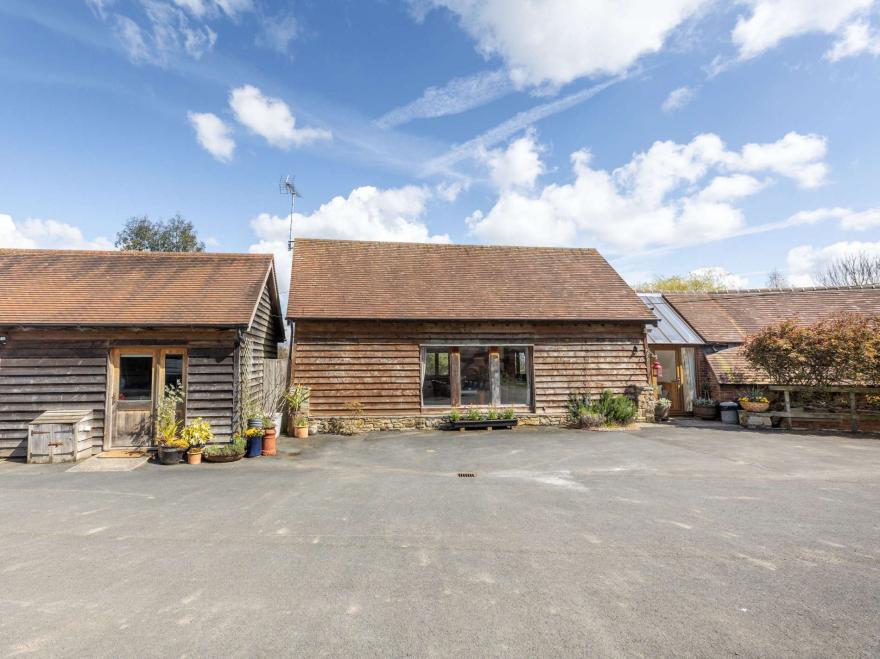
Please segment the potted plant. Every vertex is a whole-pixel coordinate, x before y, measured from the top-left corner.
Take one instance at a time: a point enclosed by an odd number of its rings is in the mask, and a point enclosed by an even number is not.
[[[214,437],[209,422],[201,418],[196,418],[193,422],[185,426],[180,434],[182,440],[186,442],[188,446],[187,455],[187,463],[193,465],[201,463],[203,449]]]
[[[177,408],[183,401],[183,395],[179,384],[167,385],[162,398],[157,405],[156,420],[158,451],[158,461],[164,465],[175,464],[180,462],[184,451],[188,448],[188,443],[177,436],[182,424],[177,418]]]
[[[202,455],[207,462],[220,463],[237,461],[243,458],[246,450],[246,441],[236,432],[231,443],[221,443],[211,444],[205,447]]]
[[[262,449],[261,454],[265,456],[274,456],[277,452],[277,433],[275,420],[273,416],[267,415],[263,418],[263,431]]]
[[[769,407],[769,400],[764,394],[762,390],[758,388],[754,388],[746,392],[741,393],[738,399],[740,406],[747,411],[757,413],[765,412]]]
[[[246,457],[251,458],[260,456],[262,452],[263,428],[261,427],[248,427],[244,433],[246,439],[247,445]]]
[[[716,419],[717,414],[717,400],[707,396],[706,397],[696,398],[693,401],[693,415],[701,419],[708,420]]]
[[[669,417],[669,412],[672,402],[669,398],[660,398],[656,401],[655,408],[655,419],[660,422],[668,421]]]
[[[296,425],[296,421],[304,410],[303,409],[307,404],[310,398],[311,392],[310,388],[301,384],[295,384],[287,390],[284,396],[286,402],[288,406],[290,414],[290,418],[294,418],[294,425]]]
[[[304,415],[300,415],[295,418],[295,425],[294,434],[297,439],[307,439],[309,431],[308,424],[308,418]]]

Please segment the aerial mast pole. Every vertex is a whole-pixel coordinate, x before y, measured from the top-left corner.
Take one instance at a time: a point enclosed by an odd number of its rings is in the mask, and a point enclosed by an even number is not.
[[[290,196],[289,234],[288,243],[288,251],[292,251],[293,247],[293,223],[295,204],[295,199],[301,196],[294,183],[294,177],[289,175],[280,180],[279,189],[281,194]]]

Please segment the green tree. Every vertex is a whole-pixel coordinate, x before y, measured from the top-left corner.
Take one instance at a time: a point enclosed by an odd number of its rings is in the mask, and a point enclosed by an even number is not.
[[[648,282],[637,284],[635,290],[643,292],[708,292],[722,290],[727,288],[712,272],[696,272],[686,275],[676,275],[664,277],[658,277]]]
[[[199,252],[205,251],[205,244],[198,237],[194,227],[191,222],[177,214],[166,221],[152,221],[146,216],[132,217],[128,219],[123,229],[116,234],[115,246],[120,249],[134,251]]]

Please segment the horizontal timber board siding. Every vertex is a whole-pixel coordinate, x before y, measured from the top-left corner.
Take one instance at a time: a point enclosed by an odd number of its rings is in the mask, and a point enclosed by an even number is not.
[[[360,407],[365,415],[421,415],[421,346],[426,345],[532,345],[535,408],[538,412],[556,414],[564,412],[569,391],[581,391],[596,394],[607,388],[621,393],[629,386],[647,384],[644,329],[642,324],[523,322],[496,322],[314,321],[300,320],[295,324],[292,382],[304,384],[313,389],[308,412],[315,417],[351,415]],[[425,408],[424,414],[435,414],[437,409]]]
[[[6,330],[7,342],[0,351],[0,457],[22,457],[26,456],[28,423],[47,409],[70,408],[92,410],[91,438],[93,449],[103,447],[109,348],[126,346],[185,347],[188,352],[188,393],[193,399],[187,403],[187,418],[202,416],[210,421],[219,440],[230,439],[232,430],[233,352],[235,332],[200,330]]]

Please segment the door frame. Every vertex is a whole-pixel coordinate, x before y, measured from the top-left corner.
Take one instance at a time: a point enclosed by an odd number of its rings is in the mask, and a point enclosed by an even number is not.
[[[104,426],[103,450],[107,451],[113,448],[113,435],[116,423],[116,403],[118,396],[120,357],[122,353],[152,356],[153,364],[150,413],[154,418],[158,404],[164,393],[164,387],[165,371],[165,356],[170,355],[182,355],[182,386],[184,397],[184,423],[186,419],[186,400],[188,389],[188,350],[183,346],[114,346],[109,349],[107,361],[107,375]],[[155,417],[153,422],[152,443],[149,448],[154,448],[156,439]]]
[[[655,346],[652,347],[652,352],[657,353],[663,351],[674,353],[675,365],[675,379],[677,382],[677,401],[673,400],[673,404],[678,403],[678,408],[674,407],[670,408],[670,414],[681,415],[686,415],[684,401],[684,383],[682,361],[682,351],[680,346]],[[657,380],[656,376],[652,374],[652,384],[658,387],[660,384]]]

